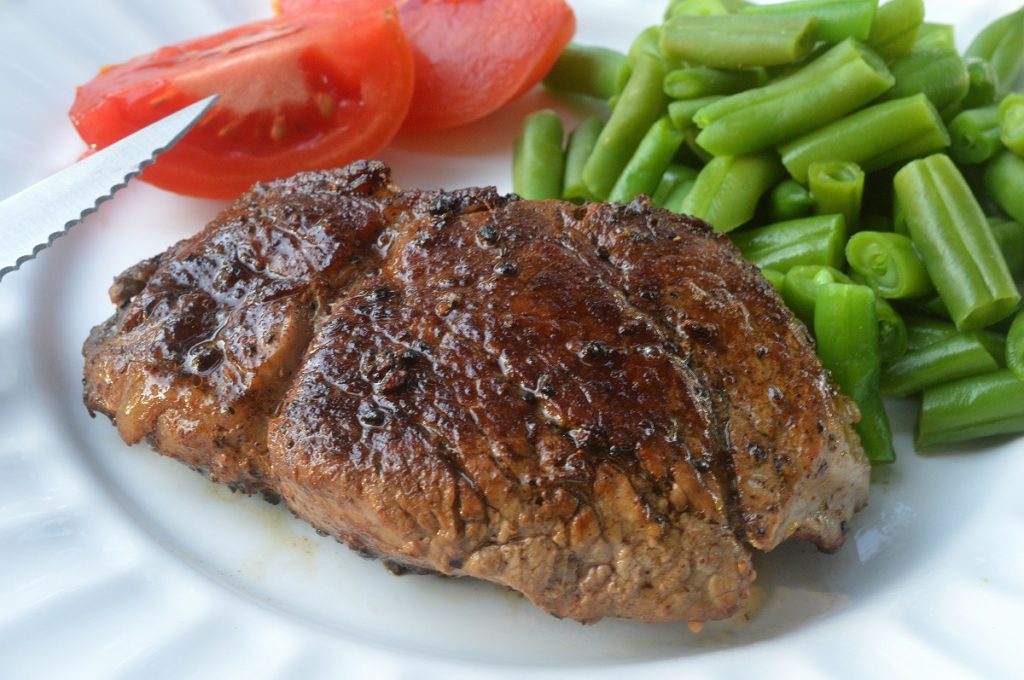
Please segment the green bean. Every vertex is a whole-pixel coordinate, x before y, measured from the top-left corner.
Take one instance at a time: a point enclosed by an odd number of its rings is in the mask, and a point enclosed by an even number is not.
[[[683,130],[696,127],[693,118],[697,111],[706,106],[724,98],[724,96],[718,95],[671,102],[668,106],[668,114],[673,123],[678,129]]]
[[[892,0],[878,8],[867,42],[869,46],[887,61],[898,58],[910,53],[916,41],[919,28],[923,22],[925,12],[923,0]]]
[[[864,41],[868,39],[877,8],[878,0],[792,0],[792,1],[769,5],[752,5],[742,10],[743,14],[766,16],[812,16],[818,21],[816,39],[832,43],[837,43],[848,38]]]
[[[781,289],[784,283],[785,275],[781,272],[770,268],[766,268],[761,270],[762,275],[771,283],[776,290],[781,292]]]
[[[977,334],[969,332],[954,334],[903,356],[884,366],[882,374],[881,389],[884,394],[900,397],[905,397],[937,385],[973,375],[995,371],[999,366]]]
[[[876,309],[879,325],[879,343],[883,361],[892,361],[905,353],[907,348],[907,329],[902,317],[891,304],[878,296],[876,303]]]
[[[699,217],[713,226],[717,232],[729,232],[746,223],[753,217],[760,197],[784,174],[782,168],[773,152],[740,156],[723,156],[712,159],[700,172],[693,188],[682,205],[682,212]]]
[[[815,213],[820,214],[842,214],[848,228],[852,230],[859,225],[865,178],[864,172],[854,163],[846,161],[816,161],[808,168],[808,182],[810,191],[815,201]]]
[[[813,328],[815,304],[817,299],[818,290],[827,283],[852,283],[851,279],[836,268],[825,265],[797,265],[790,268],[785,274],[782,290],[782,295],[786,304],[809,328]]]
[[[916,444],[919,449],[995,435],[1016,433],[1024,431],[1024,383],[1012,370],[1002,370],[969,377],[924,390],[921,412],[917,427]]]
[[[892,444],[892,432],[880,391],[881,356],[879,346],[878,323],[875,308],[875,294],[868,287],[839,283],[824,284],[819,290],[815,306],[814,326],[818,355],[843,392],[855,401],[861,413],[861,420],[854,425],[869,460],[874,464],[891,463],[896,459]]]
[[[746,258],[763,268],[772,268],[785,273],[795,265],[827,265],[838,269],[843,266],[843,248],[846,238],[846,224],[841,214],[808,217],[774,224],[732,235],[733,241]]]
[[[911,53],[890,63],[890,69],[896,81],[894,86],[882,96],[880,100],[887,101],[903,98],[919,93],[925,94],[937,109],[941,111],[961,100],[966,96],[970,83],[970,78],[965,64],[955,48],[920,50],[915,48]]]
[[[687,16],[671,18],[664,24],[659,47],[665,55],[688,63],[728,69],[778,65],[796,61],[809,54],[815,43],[816,20],[811,17],[785,16],[756,17],[739,14],[728,14],[713,16]]]
[[[924,51],[936,49],[956,49],[955,32],[954,25],[949,24],[929,22],[923,22],[918,31],[917,39],[914,46],[915,51]]]
[[[1006,342],[1006,365],[1020,380],[1024,380],[1024,312],[1020,312],[1014,318],[1007,335]]]
[[[988,218],[989,224],[993,234],[1007,263],[1008,268],[1012,276],[1017,279],[1024,275],[1024,225],[1014,220]]]
[[[999,125],[1001,134],[1000,139],[1004,145],[1018,155],[1024,155],[1024,94],[1011,93],[1002,100],[998,107]]]
[[[553,90],[603,99],[608,99],[620,92],[628,76],[629,66],[626,56],[619,52],[608,48],[570,43],[563,51],[554,65],[544,79],[543,84]]]
[[[636,36],[631,44],[627,54],[628,65],[634,69],[642,54],[658,60],[666,71],[670,69],[669,61],[664,53],[660,50],[659,46],[662,30],[661,25],[653,25],[644,29]]]
[[[686,199],[691,192],[696,183],[696,175],[692,178],[684,179],[672,189],[666,198],[662,207],[671,212],[678,214],[682,214]]]
[[[937,111],[925,95],[918,95],[875,105],[857,112],[779,147],[783,162],[792,177],[802,182],[807,181],[809,165],[818,160],[842,160],[857,163],[866,172],[871,172],[925,153],[949,146],[949,136]]]
[[[762,85],[768,79],[764,68],[733,70],[716,69],[705,66],[694,66],[671,71],[665,76],[664,87],[665,94],[674,99],[687,100],[715,95],[731,94]]]
[[[852,270],[864,278],[865,282],[883,298],[892,299],[910,299],[919,298],[933,292],[934,288],[923,263],[916,251],[910,238],[896,233],[863,231],[853,235],[847,243],[845,253]]]
[[[983,59],[975,57],[967,57],[964,61],[967,68],[969,79],[968,91],[963,100],[963,109],[972,109],[991,105],[996,103],[997,77],[994,70],[989,62]]]
[[[916,351],[957,334],[956,327],[950,322],[923,316],[907,316],[905,320],[908,336],[907,353]]]
[[[950,155],[958,164],[969,165],[982,163],[992,158],[1003,148],[999,123],[999,110],[995,104],[985,107],[965,110],[952,119],[948,128],[951,141]]]
[[[984,186],[989,196],[997,203],[1001,210],[1018,222],[1024,222],[1024,193],[1021,189],[1024,185],[1024,159],[1009,151],[1004,150],[989,161],[985,169],[984,178]]]
[[[882,60],[867,48],[852,40],[847,40],[832,48],[820,57],[792,74],[769,83],[765,86],[727,97],[698,111],[694,120],[703,129],[696,141],[704,148],[716,155],[742,154],[766,148],[820,127],[845,115],[869,102],[893,85],[894,79]],[[806,176],[796,178],[805,182]],[[766,18],[748,17],[761,20]]]
[[[730,13],[724,4],[718,0],[683,0],[671,3],[665,14],[665,19],[681,16],[697,16],[720,15]]]
[[[666,102],[662,87],[665,69],[658,59],[648,54],[639,54],[628,82],[600,135],[592,153],[584,165],[582,176],[587,187],[595,197],[602,199],[608,196],[639,143],[650,128],[663,114]]]
[[[513,159],[513,191],[523,197],[529,199],[548,199],[561,197],[564,159],[562,150],[563,136],[563,124],[557,113],[549,109],[544,109],[528,115],[524,120],[522,131],[516,141]]]
[[[576,201],[591,200],[595,198],[587,188],[582,177],[583,167],[594,149],[604,124],[600,117],[594,116],[589,116],[579,123],[569,136],[565,157],[562,196],[565,200]]]
[[[744,0],[720,0],[729,12],[733,13],[737,13],[748,7],[752,6],[754,3]]]
[[[657,187],[658,183],[684,140],[684,134],[675,127],[666,115],[655,122],[641,140],[633,155],[619,176],[608,197],[609,202],[627,203],[640,194],[652,194]]]
[[[853,283],[851,278],[834,267],[818,265],[795,265],[786,272],[782,293],[787,306],[809,327],[814,327],[814,312],[818,289],[827,283]],[[902,355],[907,349],[907,328],[901,317],[889,303],[876,295],[875,309],[878,322],[879,344],[883,360],[890,361]]]
[[[691,182],[696,179],[699,170],[677,163],[671,163],[663,174],[657,187],[651,197],[652,204],[659,207],[664,207],[667,200],[677,186],[684,182]]]
[[[815,200],[809,189],[792,179],[786,179],[775,186],[770,195],[770,213],[773,221],[785,221],[805,217],[811,214],[815,204]]]
[[[997,88],[997,97],[1005,94],[1016,88],[1024,66],[1024,8],[993,21],[976,36],[965,52],[965,56],[982,58],[989,62],[996,76]]]
[[[1002,319],[1012,312],[1021,299],[1007,265],[981,208],[963,177],[948,156],[938,154],[908,163],[895,177],[895,189],[906,212],[907,224],[915,246],[921,254],[930,277],[959,331],[982,328]]]
[[[696,139],[700,133],[697,127],[691,127],[685,130],[686,139],[685,141],[687,150],[698,160],[700,164],[709,164],[715,157],[697,143]]]

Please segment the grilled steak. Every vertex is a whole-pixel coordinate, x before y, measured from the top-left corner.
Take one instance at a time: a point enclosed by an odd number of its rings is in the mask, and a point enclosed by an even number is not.
[[[119,276],[110,293],[118,313],[93,331],[85,346],[85,398],[89,409],[110,415],[127,443],[148,439],[155,448],[237,489],[283,499],[299,517],[360,551],[408,569],[482,578],[514,588],[551,613],[589,622],[611,615],[649,621],[704,621],[735,613],[753,578],[750,549],[770,550],[789,537],[804,538],[829,551],[841,545],[846,521],[866,498],[868,466],[851,426],[857,411],[835,388],[813,352],[811,340],[758,271],[702,222],[651,208],[643,199],[626,206],[519,200],[492,190],[401,191],[380,163],[358,163],[338,171],[308,173],[254,188],[200,233]]]

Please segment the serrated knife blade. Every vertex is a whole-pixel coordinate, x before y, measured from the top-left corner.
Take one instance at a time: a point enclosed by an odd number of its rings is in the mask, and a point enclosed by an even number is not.
[[[17,269],[90,214],[155,160],[157,156],[175,145],[205,114],[218,98],[213,95],[190,105],[134,133],[0,202],[0,281],[7,274]]]

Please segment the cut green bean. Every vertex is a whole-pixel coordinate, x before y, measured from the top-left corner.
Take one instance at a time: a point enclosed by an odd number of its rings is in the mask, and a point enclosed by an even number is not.
[[[891,428],[880,393],[881,358],[879,346],[878,323],[875,308],[875,294],[868,287],[839,283],[824,284],[819,290],[815,307],[814,327],[818,354],[843,392],[855,401],[861,413],[861,420],[854,425],[869,460],[874,464],[892,463],[895,459]]]
[[[572,201],[591,200],[595,198],[587,188],[582,177],[583,167],[593,151],[604,124],[598,116],[588,116],[570,134],[566,149],[563,178],[563,198]]]
[[[916,42],[918,31],[924,20],[925,9],[923,0],[891,0],[878,8],[867,42],[869,46],[887,61],[898,58],[910,53]]]
[[[741,13],[763,16],[812,16],[818,21],[816,38],[833,44],[848,38],[864,41],[868,39],[877,9],[878,0],[793,0],[789,2],[767,5],[753,5],[743,9]]]
[[[908,339],[907,352],[913,352],[950,337],[958,333],[955,326],[950,322],[934,318],[918,316],[909,316],[905,318]]]
[[[984,177],[984,185],[988,194],[1004,212],[1018,222],[1024,222],[1024,193],[1021,189],[1024,185],[1024,159],[1009,151],[1004,150],[993,158],[986,166]]]
[[[661,25],[653,25],[642,30],[634,39],[627,53],[627,61],[631,69],[636,67],[637,61],[644,55],[655,58],[662,66],[666,72],[671,69],[670,61],[659,47],[662,30]]]
[[[1024,380],[1024,311],[1015,316],[1006,337],[1006,365],[1020,380]]]
[[[691,182],[696,179],[699,170],[677,163],[671,163],[663,174],[659,182],[657,187],[651,197],[651,203],[658,207],[664,207],[669,197],[678,185],[684,182]]]
[[[933,292],[934,288],[923,263],[910,238],[896,233],[863,231],[853,235],[847,243],[845,253],[851,269],[862,277],[866,283],[882,297],[888,299],[916,299]]]
[[[589,191],[597,198],[603,199],[608,196],[622,171],[632,157],[634,151],[649,129],[663,114],[666,102],[662,89],[665,68],[658,59],[647,54],[641,54],[637,58],[628,82],[600,135],[592,153],[584,165],[582,176]]]
[[[1024,275],[1024,225],[1014,220],[989,218],[989,225],[1004,257],[1011,275],[1016,279]]]
[[[724,98],[723,94],[693,99],[676,101],[669,103],[668,108],[668,114],[674,125],[681,130],[686,130],[697,126],[692,117],[703,107],[719,101]]]
[[[938,49],[947,50],[956,48],[955,33],[954,25],[950,24],[929,22],[923,22],[918,31],[918,35],[914,47],[915,51],[924,51]]]
[[[797,265],[790,268],[785,274],[782,290],[783,298],[786,304],[794,313],[800,319],[811,329],[814,324],[814,311],[818,290],[824,285],[830,283],[852,283],[848,276],[833,267],[822,265]]]
[[[773,224],[733,235],[733,241],[746,258],[763,268],[772,268],[785,273],[795,265],[825,265],[839,269],[843,266],[843,248],[846,238],[846,224],[841,214],[815,216]]]
[[[857,164],[847,161],[816,161],[808,168],[808,182],[810,191],[815,201],[815,213],[820,214],[842,214],[849,230],[854,230],[859,225],[865,178],[864,173]]]
[[[998,97],[1017,88],[1024,65],[1024,8],[995,20],[978,33],[965,52],[965,56],[982,58],[989,62],[996,76]]]
[[[921,412],[917,427],[916,444],[919,449],[996,435],[1024,432],[1024,383],[1012,370],[1001,370],[957,380],[924,391]]]
[[[906,97],[919,93],[925,94],[937,109],[941,111],[963,99],[969,90],[970,79],[966,65],[955,48],[920,50],[915,48],[911,53],[890,63],[890,69],[895,79],[895,85],[880,98],[885,102]]]
[[[687,100],[717,95],[731,94],[763,85],[767,79],[766,71],[762,68],[731,70],[718,69],[705,66],[695,66],[670,71],[665,78],[663,87],[666,95],[674,99]]]
[[[894,78],[880,57],[855,41],[847,39],[807,65],[791,74],[761,87],[727,97],[698,111],[693,120],[703,129],[697,139],[701,146],[716,155],[742,154],[766,148],[820,127],[859,108],[890,88],[894,82]]]
[[[787,271],[782,291],[783,297],[788,307],[809,327],[814,327],[814,312],[818,289],[828,283],[853,283],[851,278],[834,267],[815,265],[796,265]],[[879,344],[883,361],[890,361],[902,355],[907,350],[907,329],[901,317],[889,303],[876,295],[875,307],[878,322]]]
[[[627,203],[640,194],[653,194],[661,178],[684,140],[684,134],[676,128],[668,117],[664,116],[654,123],[641,140],[633,155],[619,176],[608,197],[609,202]]]
[[[608,99],[621,91],[629,72],[629,66],[626,56],[618,51],[602,47],[581,45],[576,43],[570,43],[563,51],[554,65],[544,79],[543,84],[553,90],[603,99]]]
[[[968,57],[964,60],[969,76],[969,84],[968,91],[963,100],[963,109],[972,109],[996,104],[997,78],[994,70],[989,62],[983,59],[975,57]]]
[[[665,15],[666,20],[674,17],[685,16],[704,16],[729,14],[730,10],[719,0],[683,0],[671,3]]]
[[[998,107],[1000,138],[1004,145],[1018,155],[1024,155],[1024,94],[1011,93],[1002,100]]]
[[[729,69],[779,65],[796,61],[809,54],[815,43],[816,20],[811,17],[789,16],[749,16],[741,14],[673,17],[663,25],[660,43],[661,53],[687,63]]]
[[[776,290],[781,292],[782,287],[784,283],[785,274],[776,270],[770,268],[766,268],[761,270],[762,275],[771,283]]]
[[[724,233],[729,232],[746,223],[753,217],[759,200],[783,175],[783,170],[774,152],[739,156],[726,156],[713,158],[700,172],[695,184],[681,207],[684,213],[698,217],[713,226],[715,230]]]
[[[841,160],[857,163],[865,172],[871,172],[920,155],[948,147],[950,139],[939,113],[924,94],[918,95],[875,105],[857,112],[779,147],[784,165],[793,178],[806,183],[810,164],[816,161]]]
[[[903,356],[883,367],[881,389],[884,394],[899,397],[906,397],[933,386],[970,376],[997,370],[1000,367],[976,332],[954,334]]]
[[[1007,265],[981,208],[963,177],[948,156],[938,154],[908,164],[898,172],[894,181],[896,191],[905,210],[908,227],[915,246],[922,256],[931,279],[958,329],[971,330],[985,327],[1008,316],[1021,300]]]
[[[786,221],[808,216],[812,213],[815,205],[815,200],[809,189],[792,179],[786,179],[775,186],[772,190],[770,196],[770,210],[772,219],[777,222]]]
[[[991,105],[986,107],[965,110],[952,119],[948,129],[951,141],[950,155],[958,164],[969,165],[980,164],[992,158],[1003,148],[999,123],[999,111],[997,106]]]
[[[696,183],[696,175],[691,179],[684,179],[672,189],[666,198],[662,207],[671,212],[678,214],[682,214],[686,199],[692,191]]]
[[[548,199],[561,198],[564,161],[562,148],[563,140],[563,125],[558,113],[546,108],[529,115],[524,120],[522,131],[516,141],[513,159],[513,191],[524,198],[531,199]]]

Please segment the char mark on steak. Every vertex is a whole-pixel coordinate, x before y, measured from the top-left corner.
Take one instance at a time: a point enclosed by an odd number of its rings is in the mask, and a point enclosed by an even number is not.
[[[844,524],[866,498],[868,466],[851,426],[857,411],[835,388],[814,354],[811,340],[760,275],[726,240],[699,221],[654,209],[642,200],[627,206],[523,201],[488,190],[401,191],[383,164],[370,162],[256,186],[200,233],[121,275],[110,291],[118,312],[93,331],[85,346],[87,407],[112,417],[126,442],[141,440],[235,488],[281,497],[298,516],[354,548],[408,569],[482,578],[514,588],[551,613],[588,622],[610,615],[653,621],[716,619],[735,613],[754,577],[749,549],[769,550],[790,537],[807,538],[828,551],[842,544]]]

